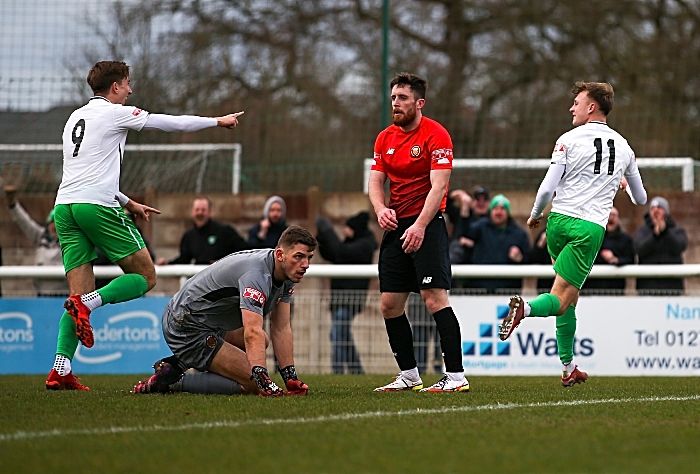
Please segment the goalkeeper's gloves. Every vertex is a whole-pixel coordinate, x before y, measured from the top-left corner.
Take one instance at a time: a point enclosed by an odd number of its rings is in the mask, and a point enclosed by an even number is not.
[[[280,396],[284,394],[283,390],[276,385],[270,378],[267,369],[261,366],[253,366],[252,373],[250,379],[255,381],[259,391],[259,395],[264,396]]]
[[[295,368],[292,364],[280,370],[280,373],[283,378],[286,387],[288,391],[284,393],[287,395],[308,395],[309,386],[304,383],[298,379]]]

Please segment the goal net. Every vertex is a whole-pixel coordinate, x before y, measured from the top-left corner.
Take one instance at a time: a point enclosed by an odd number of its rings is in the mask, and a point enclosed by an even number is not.
[[[228,192],[238,194],[240,190],[241,174],[241,152],[242,148],[240,144],[205,143],[201,144],[170,144],[126,145],[125,156],[122,164],[120,190],[125,193],[142,193],[148,190],[166,193],[205,193]],[[54,193],[58,188],[62,175],[62,146],[57,144],[0,144],[0,176],[5,184],[15,185],[25,193]]]

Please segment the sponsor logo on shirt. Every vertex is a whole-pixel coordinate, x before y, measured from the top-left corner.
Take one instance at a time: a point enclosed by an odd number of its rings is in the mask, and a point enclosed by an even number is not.
[[[441,148],[443,149],[434,150],[432,153],[432,160],[436,162],[436,164],[451,164],[451,159],[453,155],[453,150],[448,148]]]
[[[136,108],[132,113],[132,115],[137,116],[143,111],[140,109]]]
[[[393,155],[395,151],[395,149],[394,148],[390,148],[386,153],[388,155]]]
[[[263,306],[266,300],[266,296],[259,290],[251,287],[246,287],[243,293],[243,297],[247,298],[253,301],[254,304],[258,306]]]
[[[556,143],[554,148],[553,153],[560,152],[564,152],[565,150],[564,144],[558,143]]]
[[[417,157],[420,155],[421,151],[421,147],[419,145],[415,145],[411,147],[410,152],[411,156],[416,157]]]

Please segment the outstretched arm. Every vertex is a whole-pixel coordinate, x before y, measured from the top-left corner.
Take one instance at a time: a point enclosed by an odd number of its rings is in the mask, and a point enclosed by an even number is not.
[[[238,121],[237,117],[245,112],[239,112],[220,117],[205,117],[186,115],[177,116],[162,114],[150,114],[147,119],[143,129],[155,129],[170,132],[191,132],[216,126],[230,128],[234,128],[238,125]]]

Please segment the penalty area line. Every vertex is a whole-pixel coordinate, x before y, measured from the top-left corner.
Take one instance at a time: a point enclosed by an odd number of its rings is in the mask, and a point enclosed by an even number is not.
[[[233,420],[183,424],[169,426],[163,425],[146,425],[122,426],[88,429],[57,429],[42,431],[19,431],[12,433],[0,433],[0,441],[10,441],[81,435],[108,435],[113,434],[179,431],[220,428],[235,428],[247,426],[298,424],[368,419],[386,417],[406,416],[504,410],[553,407],[565,407],[595,405],[675,401],[691,401],[700,400],[700,395],[686,396],[647,397],[637,398],[614,398],[590,400],[559,401],[553,402],[491,404],[474,406],[457,406],[428,409],[418,408],[409,410],[389,411],[374,411],[358,413],[347,413],[335,415],[282,419],[284,418],[238,421]]]

